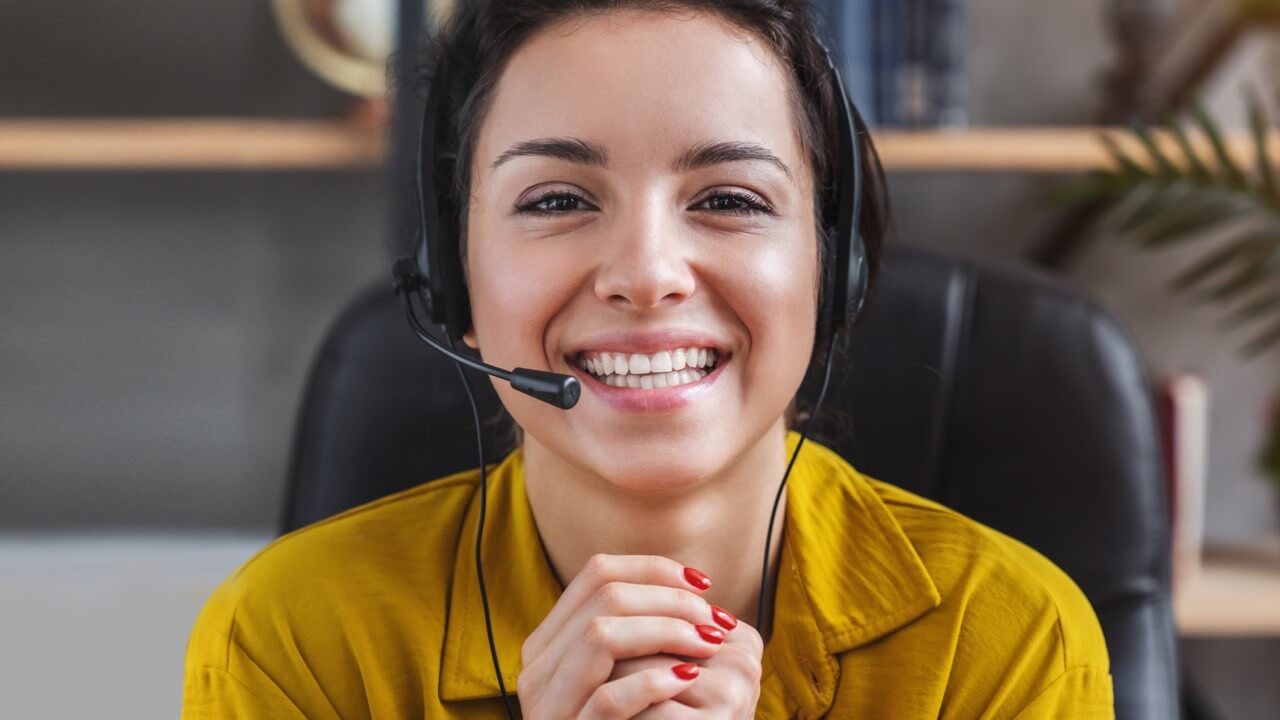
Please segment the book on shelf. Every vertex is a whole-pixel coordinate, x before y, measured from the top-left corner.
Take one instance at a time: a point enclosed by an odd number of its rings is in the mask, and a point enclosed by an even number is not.
[[[1200,569],[1204,534],[1204,519],[1208,426],[1208,390],[1203,379],[1194,373],[1174,372],[1160,377],[1153,389],[1164,458],[1171,539],[1173,583],[1176,588],[1194,580]]]
[[[965,54],[967,46],[967,16],[965,0],[822,0],[819,5],[824,32],[854,101],[869,126],[882,127],[929,128],[963,128],[968,124]]]

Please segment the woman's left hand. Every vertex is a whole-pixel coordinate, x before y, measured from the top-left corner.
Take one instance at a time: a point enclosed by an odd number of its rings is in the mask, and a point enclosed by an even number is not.
[[[759,696],[762,667],[763,641],[755,628],[741,621],[728,633],[724,644],[715,656],[699,661],[699,675],[690,687],[672,699],[653,705],[636,716],[637,720],[668,720],[699,719],[748,720],[754,717]],[[666,667],[683,662],[683,658],[665,655],[655,655],[616,663],[612,680],[651,668]]]

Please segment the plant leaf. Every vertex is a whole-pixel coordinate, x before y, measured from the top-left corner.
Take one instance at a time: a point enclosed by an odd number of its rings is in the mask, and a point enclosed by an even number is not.
[[[1227,225],[1243,217],[1244,211],[1234,199],[1223,199],[1210,196],[1205,198],[1198,207],[1188,204],[1187,210],[1165,223],[1155,224],[1147,228],[1146,236],[1141,241],[1145,247],[1163,247],[1173,245],[1178,242],[1210,233],[1223,225]]]
[[[1266,239],[1251,235],[1246,235],[1225,243],[1219,248],[1207,254],[1191,266],[1174,277],[1169,283],[1174,292],[1183,292],[1191,289],[1206,279],[1257,248]]]
[[[1131,182],[1110,170],[1095,170],[1081,178],[1066,182],[1051,189],[1045,196],[1047,201],[1055,205],[1075,205],[1102,199],[1115,197],[1124,192]]]
[[[1116,208],[1116,226],[1121,234],[1128,234],[1151,222],[1160,218],[1191,196],[1194,188],[1186,181],[1169,181],[1157,179],[1149,179],[1134,184],[1121,205]]]
[[[1275,321],[1263,331],[1253,336],[1242,349],[1242,353],[1248,358],[1254,357],[1266,350],[1280,340],[1280,321]]]
[[[1237,198],[1203,192],[1196,197],[1185,201],[1157,220],[1151,223],[1135,234],[1140,245],[1150,248],[1165,247],[1181,240],[1203,235],[1246,215]]]
[[[1247,188],[1248,184],[1243,174],[1231,156],[1214,121],[1205,109],[1202,103],[1198,101],[1194,103],[1194,112],[1200,127],[1209,139],[1213,148],[1218,161],[1230,185],[1242,189]]]
[[[1267,121],[1255,86],[1248,85],[1248,112],[1250,124],[1256,150],[1259,178],[1259,189],[1265,197],[1276,199],[1280,197],[1277,193],[1277,183],[1273,169],[1270,164],[1268,149],[1269,130],[1267,126]]]
[[[1227,331],[1249,323],[1264,314],[1280,309],[1280,288],[1274,288],[1269,291],[1231,311],[1228,315],[1221,320],[1221,324]]]
[[[1180,177],[1181,173],[1159,146],[1148,128],[1140,124],[1135,123],[1130,129],[1139,140],[1151,156],[1160,176],[1168,178]]]
[[[1268,241],[1248,250],[1241,268],[1210,290],[1206,298],[1210,302],[1221,301],[1238,295],[1254,287],[1260,282],[1273,275],[1274,270],[1266,260],[1268,256],[1273,256],[1278,245],[1277,238],[1272,238]]]
[[[1120,170],[1127,174],[1145,177],[1150,175],[1149,170],[1135,161],[1123,150],[1109,133],[1103,132],[1098,134],[1100,140]]]
[[[1162,240],[1191,231],[1198,231],[1233,218],[1238,212],[1239,203],[1234,192],[1224,192],[1219,188],[1198,186],[1185,179],[1170,183],[1163,180],[1146,181],[1131,193],[1131,199],[1116,208],[1113,224],[1120,234],[1136,238],[1141,245],[1163,245]]]
[[[1174,135],[1186,160],[1189,177],[1196,180],[1208,180],[1212,175],[1194,149],[1180,119],[1171,112],[1166,114],[1164,123]]]

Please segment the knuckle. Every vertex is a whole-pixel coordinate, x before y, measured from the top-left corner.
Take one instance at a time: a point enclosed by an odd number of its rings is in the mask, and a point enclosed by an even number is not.
[[[664,556],[651,555],[645,557],[646,569],[658,575],[678,576],[682,567],[680,564],[673,560]]]
[[[680,589],[673,589],[672,592],[675,593],[675,604],[691,618],[699,619],[699,623],[704,621],[700,618],[710,618],[710,605],[705,599],[689,591]]]
[[[662,689],[656,673],[652,672],[645,672],[639,681],[642,691],[646,697],[651,698],[657,697]]]
[[[591,701],[595,713],[609,717],[620,716],[624,710],[623,701],[617,690],[608,685],[603,685],[594,692]]]
[[[587,573],[590,578],[599,582],[607,578],[612,565],[612,560],[609,555],[602,553],[596,553],[589,558],[584,566],[583,572]]]
[[[619,614],[625,607],[627,594],[623,583],[615,581],[610,581],[601,586],[596,595],[597,606],[602,610],[610,614]]]
[[[598,616],[591,619],[588,623],[583,636],[586,643],[593,646],[605,648],[609,647],[613,638],[613,625],[609,618]]]

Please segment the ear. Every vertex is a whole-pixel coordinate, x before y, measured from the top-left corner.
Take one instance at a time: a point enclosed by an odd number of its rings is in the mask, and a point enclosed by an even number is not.
[[[463,334],[462,338],[465,344],[469,347],[475,350],[478,350],[478,341],[475,333],[474,324]]]

